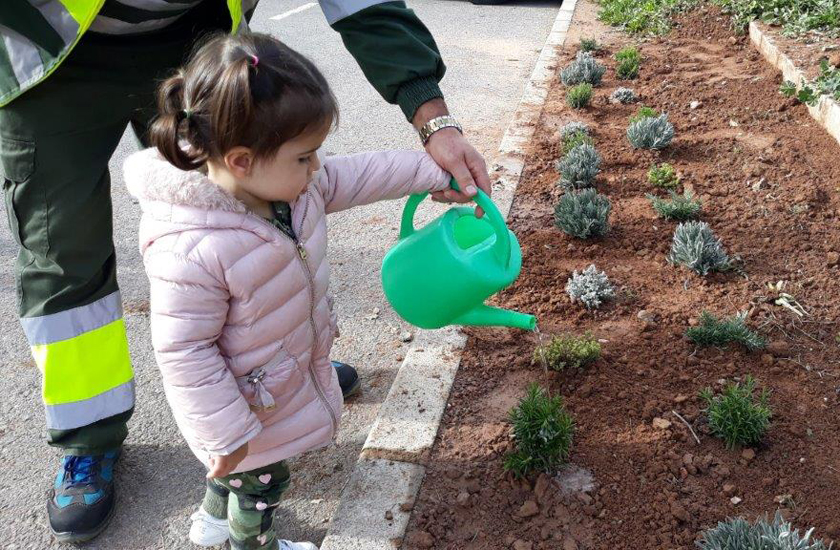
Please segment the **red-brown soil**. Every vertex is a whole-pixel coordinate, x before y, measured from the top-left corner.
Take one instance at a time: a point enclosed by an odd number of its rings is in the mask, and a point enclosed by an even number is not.
[[[555,373],[531,363],[536,337],[509,329],[467,329],[470,336],[403,547],[409,549],[690,549],[699,532],[734,514],[750,518],[779,509],[800,528],[815,527],[817,537],[840,540],[840,344],[835,339],[840,331],[840,146],[811,119],[804,107],[778,95],[781,77],[755,52],[745,37],[733,37],[726,17],[712,9],[686,15],[669,36],[640,45],[644,58],[640,80],[629,83],[649,106],[668,113],[678,133],[673,145],[658,153],[634,151],[625,138],[628,118],[638,107],[609,104],[607,97],[616,87],[629,84],[615,80],[612,57],[617,43],[599,56],[610,69],[590,108],[578,113],[565,106],[563,86],[555,86],[544,111],[510,217],[523,249],[523,270],[518,281],[498,297],[500,306],[537,313],[543,334],[591,331],[604,342],[602,358],[583,371]],[[657,219],[646,198],[646,171],[655,160],[673,162],[683,180],[704,200],[704,216],[729,252],[743,261],[743,273],[718,274],[703,278],[665,262],[676,223]],[[597,187],[613,201],[612,232],[601,241],[579,241],[553,227],[553,207],[560,195],[554,164],[559,155],[557,128],[575,118],[588,123],[604,161]],[[534,380],[563,397],[577,425],[570,463],[576,470],[519,482],[502,470],[503,458],[513,447],[506,415]],[[771,391],[772,425],[762,446],[746,452],[730,451],[705,428],[698,391],[749,374]],[[683,335],[704,308],[721,316],[749,310],[749,324],[770,340],[769,349],[750,354],[741,349],[696,349]],[[563,288],[572,271],[592,264],[605,271],[620,291],[617,301],[592,314],[570,301]],[[774,303],[766,284],[782,281],[809,313],[803,320]],[[673,410],[688,421],[701,439],[699,445]],[[564,66],[575,54],[576,42],[564,50]],[[653,426],[654,417],[671,422],[665,430]]]

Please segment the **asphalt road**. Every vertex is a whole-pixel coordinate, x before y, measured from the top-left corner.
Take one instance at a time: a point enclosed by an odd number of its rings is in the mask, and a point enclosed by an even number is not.
[[[293,484],[277,515],[282,538],[320,542],[369,429],[395,375],[407,345],[399,341],[400,332],[410,329],[388,309],[379,284],[379,263],[388,246],[395,241],[401,205],[393,201],[335,215],[330,222],[332,281],[342,333],[334,349],[334,357],[357,365],[363,380],[363,393],[347,405],[337,446],[301,457],[292,462]],[[183,443],[166,404],[151,350],[148,322],[148,286],[137,247],[136,231],[141,212],[124,190],[121,163],[137,147],[128,133],[111,162],[119,271],[138,392],[137,408],[118,470],[119,509],[108,531],[86,548],[116,550],[191,548],[187,535],[190,516],[203,496],[203,469]],[[475,6],[463,0],[415,0],[410,3],[435,36],[449,69],[442,86],[451,110],[463,124],[471,143],[491,161],[557,13],[560,1],[516,3],[500,6]],[[0,345],[2,365],[0,385],[0,548],[34,550],[62,547],[53,541],[46,524],[45,496],[58,464],[58,454],[45,444],[38,375],[16,316],[13,265],[17,250],[4,223],[0,238]],[[325,143],[328,154],[344,154],[368,150],[419,147],[417,138],[397,107],[385,104],[367,82],[337,35],[328,27],[317,5],[306,0],[262,0],[251,24],[255,30],[272,33],[309,56],[322,69],[337,95],[342,113],[341,126]]]

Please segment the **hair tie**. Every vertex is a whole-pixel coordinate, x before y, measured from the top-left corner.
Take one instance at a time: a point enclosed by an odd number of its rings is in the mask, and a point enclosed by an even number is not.
[[[259,58],[255,55],[251,55],[252,63],[254,67],[258,67],[257,66],[259,62]]]

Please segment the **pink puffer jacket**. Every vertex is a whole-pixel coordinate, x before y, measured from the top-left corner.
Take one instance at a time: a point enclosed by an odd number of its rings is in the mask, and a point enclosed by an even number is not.
[[[152,341],[168,399],[178,426],[195,454],[206,465],[210,455],[224,455],[249,442],[249,453],[235,472],[251,470],[329,444],[336,436],[343,398],[328,357],[337,327],[328,296],[327,228],[325,214],[385,199],[396,199],[414,193],[445,189],[449,178],[426,153],[414,152],[382,152],[327,158],[304,194],[291,206],[293,225],[299,245],[198,172],[184,172],[168,164],[151,148],[131,156],[124,165],[127,188],[141,202],[140,246],[150,283]]]

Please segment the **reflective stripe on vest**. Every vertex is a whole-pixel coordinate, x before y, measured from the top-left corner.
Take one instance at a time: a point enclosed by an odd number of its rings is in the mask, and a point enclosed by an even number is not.
[[[119,291],[90,304],[51,315],[20,319],[30,343],[34,359],[43,375],[43,400],[47,410],[48,427],[54,429],[72,429],[129,410],[134,405],[134,383]]]

